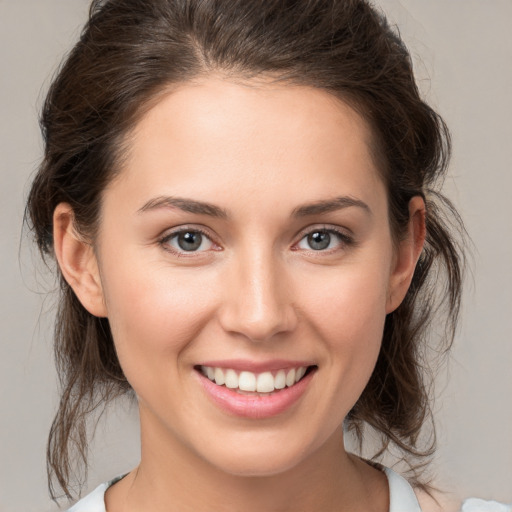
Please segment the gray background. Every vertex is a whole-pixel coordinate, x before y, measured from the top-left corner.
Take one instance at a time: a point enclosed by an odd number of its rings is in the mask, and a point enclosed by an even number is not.
[[[436,405],[440,446],[434,468],[438,485],[462,497],[473,495],[512,502],[512,220],[511,204],[512,176],[512,37],[511,32],[512,4],[511,0],[379,0],[392,21],[396,22],[413,54],[422,92],[447,120],[454,138],[454,156],[446,189],[460,209],[475,244],[473,274],[466,291],[462,322],[448,370],[441,376]],[[33,270],[37,259],[27,242],[20,243],[23,211],[29,180],[41,157],[41,142],[36,118],[50,77],[76,37],[87,14],[87,0],[0,0],[0,240],[0,396],[1,410],[0,435],[0,511],[48,511],[56,509],[47,497],[44,460],[46,436],[57,402],[57,388],[51,353],[51,323],[52,301],[42,291],[55,285],[47,273]],[[137,461],[138,448],[136,415],[132,406],[121,404],[102,421],[92,450],[89,488],[131,468]]]

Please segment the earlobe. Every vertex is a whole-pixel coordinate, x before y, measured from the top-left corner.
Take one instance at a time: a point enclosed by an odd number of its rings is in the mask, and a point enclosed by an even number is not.
[[[409,219],[407,235],[404,239],[400,241],[397,250],[394,260],[392,272],[390,278],[386,313],[390,313],[396,309],[401,303],[405,297],[411,283],[417,263],[424,246],[426,234],[426,211],[424,199],[419,196],[414,196],[409,203]]]
[[[107,316],[98,264],[92,245],[83,239],[75,228],[73,211],[70,205],[65,203],[60,203],[55,209],[53,217],[53,231],[55,255],[64,278],[71,287],[83,306],[94,316],[103,317]]]

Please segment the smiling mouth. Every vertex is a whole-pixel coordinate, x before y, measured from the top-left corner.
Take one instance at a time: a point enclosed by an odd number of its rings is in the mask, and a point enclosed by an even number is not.
[[[207,366],[196,366],[195,369],[201,373],[216,385],[228,388],[240,394],[247,395],[270,395],[283,389],[292,387],[317,368],[314,364],[313,366],[303,366],[295,368],[255,373],[248,371],[237,371],[233,369]]]

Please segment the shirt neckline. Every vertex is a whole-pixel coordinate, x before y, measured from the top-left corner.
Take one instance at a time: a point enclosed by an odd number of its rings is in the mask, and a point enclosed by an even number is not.
[[[415,494],[411,486],[407,480],[391,469],[380,465],[379,468],[386,475],[388,483],[390,501],[389,508],[389,512],[422,512]],[[88,495],[73,506],[66,512],[106,512],[105,499],[106,490],[128,474],[124,474],[109,481],[101,484]]]

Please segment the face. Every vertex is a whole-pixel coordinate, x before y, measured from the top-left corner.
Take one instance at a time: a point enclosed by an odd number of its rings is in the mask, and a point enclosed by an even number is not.
[[[378,357],[386,313],[392,309],[398,263],[390,232],[385,189],[371,155],[371,134],[364,120],[349,107],[324,91],[305,87],[252,84],[239,85],[212,78],[199,83],[185,85],[163,98],[144,116],[131,135],[125,167],[104,192],[96,251],[102,294],[122,368],[139,399],[144,450],[171,445],[189,458],[203,461],[234,475],[268,475],[282,472],[314,456],[341,439],[341,423],[362,392]]]

